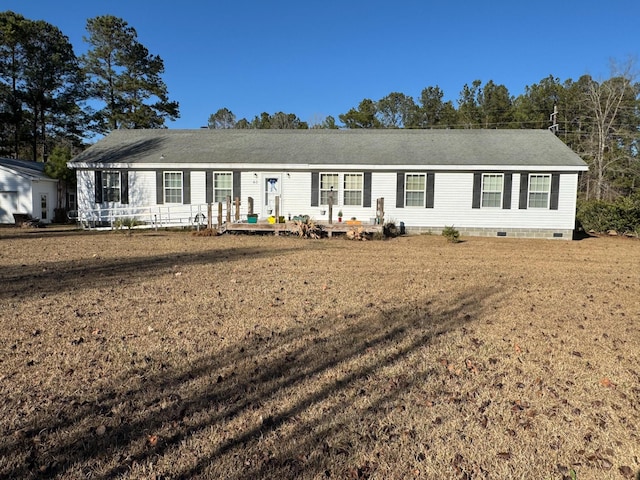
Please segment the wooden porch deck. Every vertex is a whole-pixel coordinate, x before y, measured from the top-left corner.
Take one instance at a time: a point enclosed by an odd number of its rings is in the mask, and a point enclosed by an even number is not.
[[[265,221],[256,223],[239,222],[235,223],[223,223],[218,230],[222,233],[227,232],[248,232],[252,233],[259,232],[267,233],[272,232],[276,235],[283,233],[289,233],[293,231],[294,222],[290,221],[272,224]],[[383,231],[383,225],[367,223],[355,224],[340,223],[316,222],[328,237],[332,237],[334,233],[339,234],[343,234],[355,229],[362,229],[362,233],[371,234]]]

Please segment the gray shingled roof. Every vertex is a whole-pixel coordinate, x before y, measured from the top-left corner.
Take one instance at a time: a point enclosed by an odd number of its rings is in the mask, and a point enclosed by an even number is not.
[[[274,163],[312,165],[334,164],[355,165],[425,165],[430,166],[501,165],[574,166],[582,170],[586,164],[560,140],[546,130],[288,130],[180,130],[158,129],[154,130],[116,130],[73,159],[72,164],[132,164],[159,163],[176,164],[183,163],[270,164]]]
[[[40,162],[19,160],[4,158],[0,158],[0,166],[13,170],[23,175],[34,178],[51,179],[44,172],[45,164]]]

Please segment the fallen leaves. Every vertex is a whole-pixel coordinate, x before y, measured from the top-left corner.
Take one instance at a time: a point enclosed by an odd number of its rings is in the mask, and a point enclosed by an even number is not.
[[[600,380],[600,384],[605,387],[608,388],[616,388],[616,386],[609,378],[605,377]]]
[[[480,372],[481,368],[480,364],[470,359],[465,359],[465,364],[468,370],[474,374],[478,374]]]
[[[624,465],[626,466],[620,466],[618,470],[621,475],[626,479],[632,480],[634,477],[634,473],[631,467]]]

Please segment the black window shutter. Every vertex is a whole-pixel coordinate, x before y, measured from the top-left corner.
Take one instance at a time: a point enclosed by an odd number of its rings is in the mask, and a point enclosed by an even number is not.
[[[95,173],[95,204],[99,204],[103,202],[102,187],[102,171],[96,170]]]
[[[396,200],[396,208],[403,208],[405,200],[405,172],[397,172],[397,177]]]
[[[319,172],[311,172],[311,206],[319,206]]]
[[[528,201],[528,181],[529,173],[521,173],[520,178],[520,186],[519,205],[519,209],[527,209]]]
[[[120,204],[129,204],[129,192],[128,175],[128,171],[121,171],[120,178],[121,191],[120,194]]]
[[[511,209],[512,191],[512,173],[504,173],[503,196],[503,204],[502,209]]]
[[[232,195],[234,199],[237,198],[241,199],[241,172],[237,170],[233,172],[233,188]]]
[[[182,175],[183,179],[183,204],[191,204],[191,171],[185,170]]]
[[[372,172],[364,172],[363,185],[363,207],[371,207],[371,197],[372,193],[371,189],[372,183]]]
[[[560,174],[552,174],[551,181],[551,187],[550,208],[552,210],[558,210],[559,198],[559,188]]]
[[[164,175],[162,171],[156,171],[156,204],[164,204]]]
[[[472,206],[475,209],[479,209],[481,205],[481,200],[482,178],[482,173],[474,173],[473,182]]]
[[[206,203],[213,203],[213,172],[211,171],[206,171],[205,174],[205,194],[206,198],[205,199]]]
[[[426,208],[434,208],[434,195],[435,173],[427,173],[426,180]]]

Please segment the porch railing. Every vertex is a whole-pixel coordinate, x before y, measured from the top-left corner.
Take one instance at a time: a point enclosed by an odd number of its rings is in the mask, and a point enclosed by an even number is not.
[[[208,204],[193,204],[189,205],[161,205],[145,207],[131,207],[127,206],[110,208],[100,208],[85,210],[78,210],[77,215],[77,222],[84,228],[107,228],[112,229],[125,225],[134,228],[157,228],[180,227],[194,227],[199,228],[208,226]],[[213,215],[211,220],[213,224],[217,223],[218,204],[212,204]],[[223,212],[227,206],[223,204]]]

